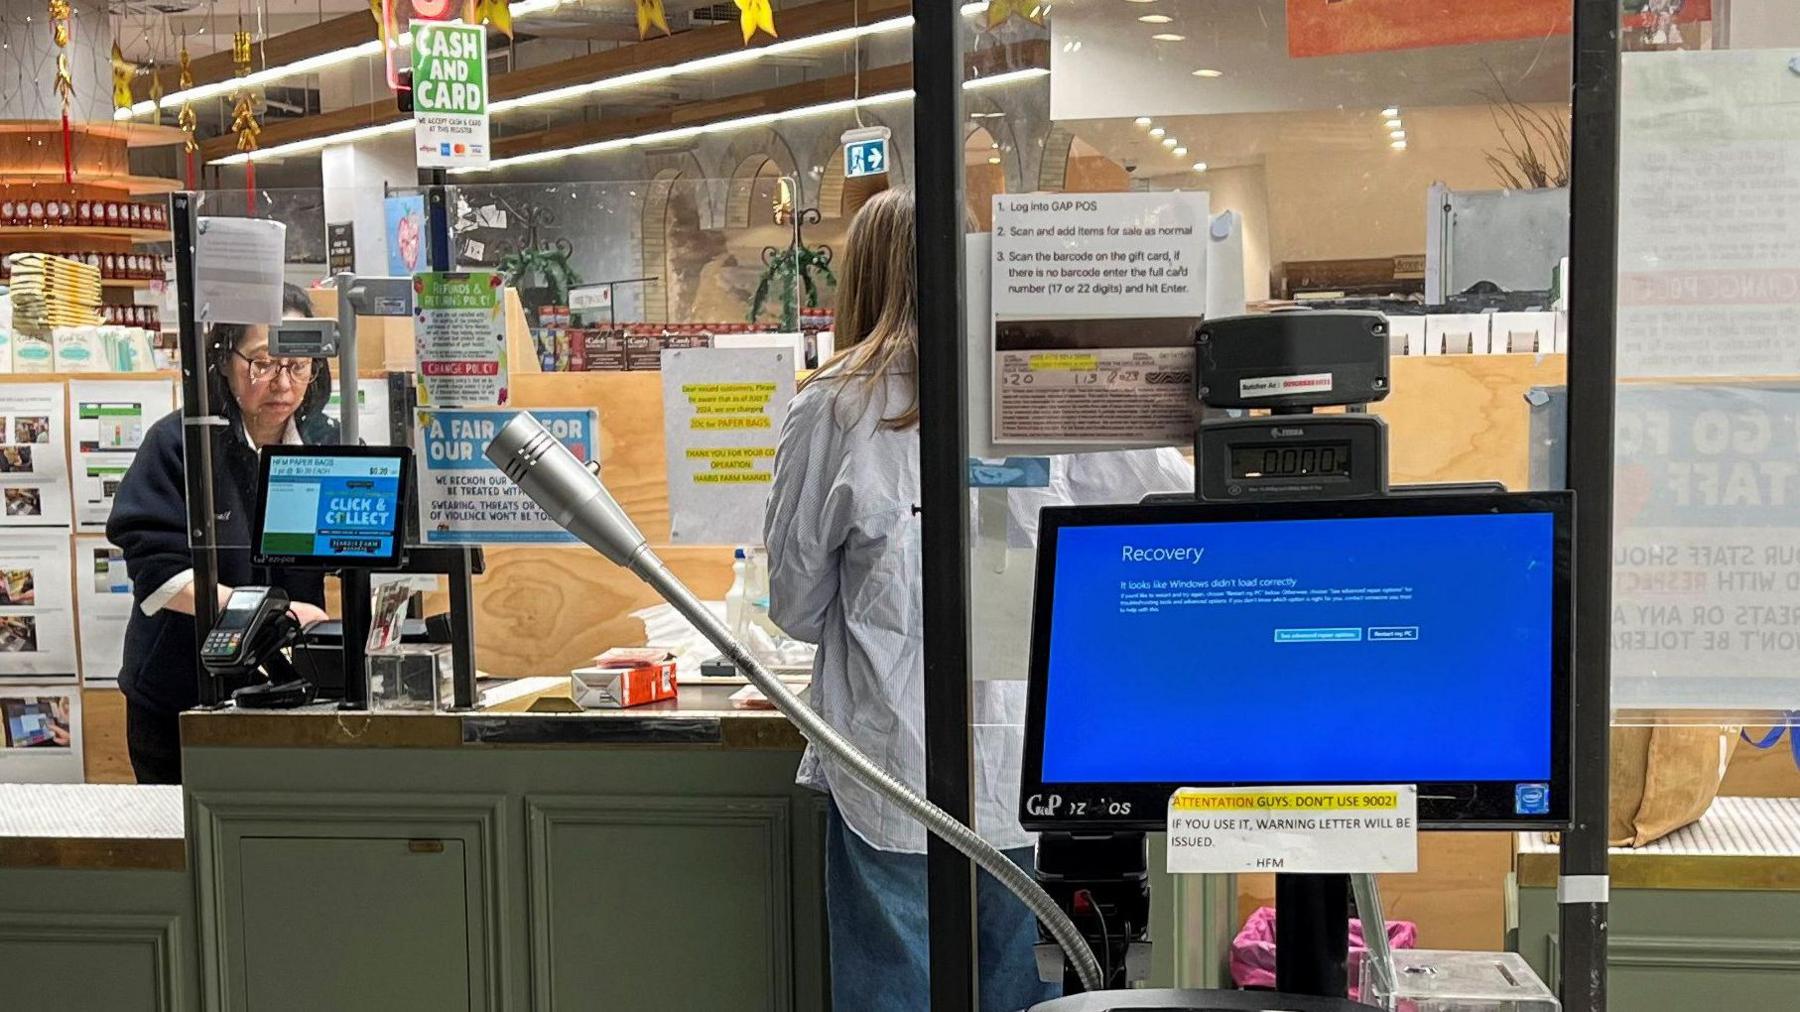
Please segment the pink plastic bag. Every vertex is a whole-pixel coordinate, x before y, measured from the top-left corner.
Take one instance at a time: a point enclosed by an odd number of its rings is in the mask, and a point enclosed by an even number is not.
[[[1274,989],[1276,984],[1275,967],[1276,912],[1272,907],[1260,907],[1250,916],[1232,942],[1230,964],[1233,981],[1241,988]],[[1349,965],[1350,998],[1360,998],[1359,974],[1365,946],[1361,921],[1353,918],[1349,923],[1350,960]],[[1412,949],[1417,945],[1417,928],[1413,922],[1395,921],[1386,924],[1390,946],[1394,949]]]

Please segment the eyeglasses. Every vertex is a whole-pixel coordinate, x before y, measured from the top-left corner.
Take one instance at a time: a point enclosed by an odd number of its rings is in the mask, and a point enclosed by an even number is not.
[[[276,372],[285,372],[291,383],[297,386],[307,385],[312,379],[316,368],[315,359],[288,359],[278,360],[266,358],[252,359],[233,349],[232,353],[247,363],[250,381],[258,384],[271,381]]]

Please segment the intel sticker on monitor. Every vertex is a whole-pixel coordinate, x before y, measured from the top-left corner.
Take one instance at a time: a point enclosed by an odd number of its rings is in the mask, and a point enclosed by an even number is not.
[[[1515,815],[1541,815],[1549,812],[1549,788],[1547,784],[1537,783],[1523,783],[1515,786]]]

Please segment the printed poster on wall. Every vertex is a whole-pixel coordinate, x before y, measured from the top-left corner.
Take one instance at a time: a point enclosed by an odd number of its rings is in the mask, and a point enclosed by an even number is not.
[[[67,461],[65,393],[62,383],[0,385],[0,521],[0,527],[67,527],[72,523]]]
[[[74,680],[77,674],[73,601],[70,583],[69,539],[66,532],[17,531],[0,538],[0,682],[26,680],[41,682]]]
[[[79,783],[84,781],[80,692],[73,686],[0,684],[0,782],[27,783]]]
[[[694,349],[663,351],[661,359],[671,534],[673,544],[754,545],[762,543],[764,514],[771,487],[774,456],[779,434],[794,392],[797,363],[792,351],[780,349]]]
[[[1800,373],[1800,265],[1800,78],[1790,49],[1626,53],[1622,61],[1618,330],[1618,372],[1621,377],[1751,376]]]
[[[485,457],[485,448],[518,410],[421,410],[417,414],[419,456],[417,462],[421,534],[427,544],[574,544],[578,542]],[[593,409],[533,409],[530,413],[585,463],[598,448],[598,412]]]
[[[122,665],[125,630],[133,605],[132,586],[122,551],[99,536],[77,536],[74,540],[75,550],[74,572],[82,682],[89,686],[115,683]]]
[[[420,168],[486,167],[490,158],[485,26],[417,20],[411,22],[412,91],[417,162]]]
[[[425,214],[425,202],[423,194],[402,194],[384,198],[384,242],[387,252],[387,272],[389,276],[402,277],[411,276],[425,265],[424,246]]]
[[[424,272],[414,276],[415,306],[414,325],[419,406],[454,407],[504,406],[508,398],[508,373],[503,278],[497,271],[457,272]]]
[[[1615,704],[1628,707],[1800,709],[1800,547],[1793,534],[1800,529],[1800,385],[1625,385],[1619,387],[1616,422],[1614,593],[1612,658]]]
[[[1192,331],[1206,313],[1206,262],[1210,201],[1206,192],[995,196],[991,288],[993,323],[992,426],[994,443],[1049,443],[1097,446],[1154,445],[1187,441],[1194,431]]]
[[[135,457],[149,426],[175,408],[174,383],[165,379],[147,380],[70,380],[69,385],[74,446],[72,469],[76,529],[89,532],[103,532],[118,486]]]

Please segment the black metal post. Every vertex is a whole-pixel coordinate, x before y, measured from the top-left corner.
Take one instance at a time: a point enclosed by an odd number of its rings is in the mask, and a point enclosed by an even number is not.
[[[963,20],[957,2],[915,0],[913,44],[917,238],[921,495],[926,785],[928,799],[966,824],[970,824],[972,795],[967,464],[964,266]],[[937,1012],[978,1009],[973,863],[934,836],[927,843],[930,941],[930,1008]]]
[[[200,661],[200,648],[217,617],[218,569],[212,459],[212,431],[224,422],[212,415],[208,378],[209,363],[196,305],[195,247],[198,231],[196,195],[189,191],[171,194],[171,217],[177,288],[180,368],[182,376],[183,437],[188,528],[194,575],[195,666],[200,707],[218,707],[224,699],[221,681]]]
[[[452,254],[446,181],[447,175],[444,169],[427,169],[419,172],[420,185],[426,187],[426,224],[428,262],[432,271],[450,271],[455,269]]]
[[[474,710],[476,698],[476,659],[473,627],[474,623],[472,578],[476,569],[472,560],[476,549],[459,548],[449,568],[450,624],[452,638],[453,684],[452,709],[460,711]]]
[[[1276,987],[1281,993],[1344,998],[1348,989],[1348,876],[1335,874],[1277,874],[1276,879]]]
[[[1560,994],[1565,1012],[1604,1012],[1607,1006],[1608,835],[1610,738],[1610,657],[1616,329],[1618,193],[1620,96],[1619,5],[1611,0],[1577,0],[1574,16],[1574,78],[1573,82],[1568,387],[1568,481],[1576,496],[1574,567],[1574,666],[1572,829],[1562,837],[1559,886]]]

